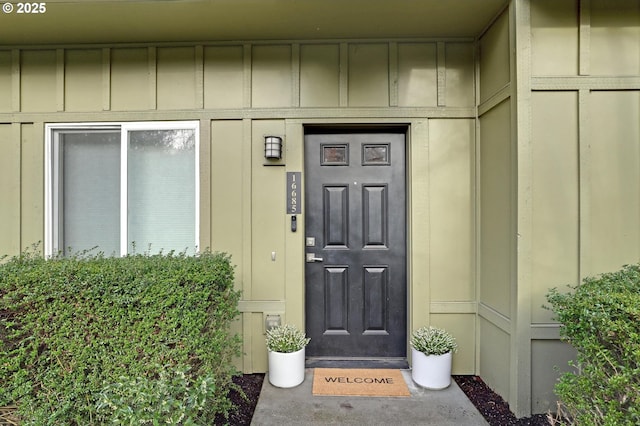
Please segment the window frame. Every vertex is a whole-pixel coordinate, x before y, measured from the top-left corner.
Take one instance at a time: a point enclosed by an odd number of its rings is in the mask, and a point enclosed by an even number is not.
[[[60,204],[59,200],[61,196],[60,175],[63,169],[60,157],[60,141],[58,135],[63,131],[76,132],[111,131],[120,133],[120,212],[119,216],[120,226],[120,256],[126,256],[129,252],[128,229],[128,156],[129,140],[128,136],[130,131],[146,131],[186,129],[194,131],[195,141],[195,168],[193,176],[194,180],[195,202],[195,227],[194,244],[196,252],[200,247],[200,128],[200,122],[196,120],[187,121],[161,121],[105,122],[45,123],[45,208],[44,229],[45,233],[44,244],[45,256],[57,255],[65,247],[60,247]]]

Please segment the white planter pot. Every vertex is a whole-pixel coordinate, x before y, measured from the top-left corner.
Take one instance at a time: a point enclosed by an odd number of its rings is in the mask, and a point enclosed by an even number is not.
[[[424,388],[436,390],[443,389],[449,386],[451,382],[451,372],[452,356],[451,352],[441,355],[426,355],[412,347],[412,378],[415,383]]]
[[[282,388],[289,388],[297,386],[303,382],[305,377],[305,347],[297,352],[289,353],[284,353],[268,351],[268,378],[270,383],[274,386]]]

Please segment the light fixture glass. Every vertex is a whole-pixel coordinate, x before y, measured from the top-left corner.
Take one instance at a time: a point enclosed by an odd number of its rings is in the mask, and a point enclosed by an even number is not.
[[[264,155],[266,159],[280,159],[282,156],[282,138],[277,136],[265,136],[264,149]]]

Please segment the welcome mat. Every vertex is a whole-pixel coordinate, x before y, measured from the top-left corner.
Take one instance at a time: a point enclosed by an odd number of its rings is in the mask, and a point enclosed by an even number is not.
[[[400,370],[388,369],[349,369],[327,368],[315,368],[312,391],[313,395],[336,396],[361,396],[384,397],[409,397],[410,393],[405,381]]]

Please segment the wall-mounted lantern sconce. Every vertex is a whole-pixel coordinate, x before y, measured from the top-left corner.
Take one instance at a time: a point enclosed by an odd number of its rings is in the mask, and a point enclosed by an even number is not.
[[[282,159],[282,138],[277,136],[265,136],[264,141],[265,139],[264,146],[264,157],[267,159]]]

